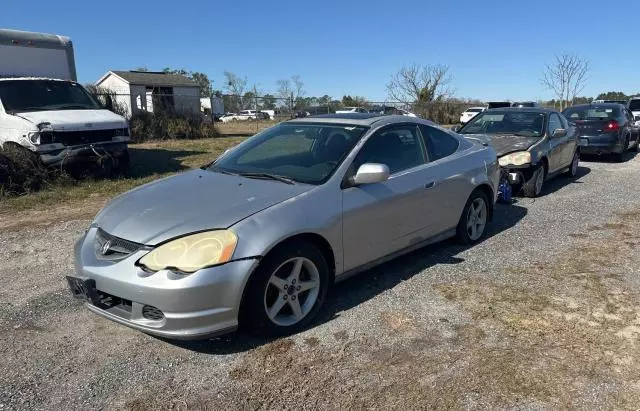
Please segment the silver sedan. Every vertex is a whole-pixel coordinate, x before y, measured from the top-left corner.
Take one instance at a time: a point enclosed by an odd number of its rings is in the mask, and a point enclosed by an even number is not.
[[[308,325],[321,308],[329,288],[335,282],[419,247],[454,236],[462,243],[473,244],[483,237],[497,197],[499,170],[495,150],[477,137],[467,139],[424,120],[409,117],[368,114],[344,114],[311,117],[284,122],[249,138],[204,167],[147,184],[114,198],[97,216],[75,247],[76,273],[66,278],[73,294],[85,300],[88,309],[111,320],[154,335],[172,339],[197,339],[233,331],[239,326],[263,334],[281,335],[295,332]]]

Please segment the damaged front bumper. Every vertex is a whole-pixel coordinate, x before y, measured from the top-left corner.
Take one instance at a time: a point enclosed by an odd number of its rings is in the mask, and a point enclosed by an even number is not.
[[[43,152],[37,151],[41,158],[44,164],[51,166],[62,166],[80,163],[93,163],[98,162],[101,158],[106,157],[122,158],[126,156],[128,152],[128,146],[126,142],[116,142],[94,143],[63,147],[55,150]]]

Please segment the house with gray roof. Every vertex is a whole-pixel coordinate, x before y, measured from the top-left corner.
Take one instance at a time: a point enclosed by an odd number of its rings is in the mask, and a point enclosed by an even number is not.
[[[125,111],[129,117],[138,112],[156,112],[161,110],[172,112],[196,114],[200,112],[200,85],[185,76],[161,72],[141,71],[117,71],[113,70],[108,72],[94,84],[99,88],[108,90],[110,94],[115,95],[115,103]]]

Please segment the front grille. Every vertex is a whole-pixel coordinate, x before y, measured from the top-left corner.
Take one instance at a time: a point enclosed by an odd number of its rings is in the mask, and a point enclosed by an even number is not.
[[[164,318],[164,316],[163,312],[159,309],[155,307],[147,305],[145,305],[142,310],[142,314],[144,318],[151,320],[160,320]]]
[[[139,250],[144,247],[143,245],[120,238],[109,234],[100,228],[98,228],[95,239],[95,246],[96,255],[99,259],[106,260],[120,260]]]
[[[40,139],[40,144],[61,143],[67,146],[76,145],[95,143],[109,141],[116,137],[128,136],[128,128],[117,128],[115,129],[94,130],[74,131],[59,131],[41,132]]]

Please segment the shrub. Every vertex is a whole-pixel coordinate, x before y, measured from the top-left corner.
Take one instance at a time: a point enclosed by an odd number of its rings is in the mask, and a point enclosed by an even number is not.
[[[210,137],[214,137],[218,135],[214,125],[203,121],[202,117],[195,115],[165,112],[150,113],[146,112],[138,112],[131,117],[130,125],[132,141],[137,142],[170,138],[173,139],[194,139]]]
[[[16,144],[5,143],[0,149],[0,196],[7,196],[18,195],[39,190],[50,181],[56,177],[57,171],[47,168],[40,160],[38,155]]]

